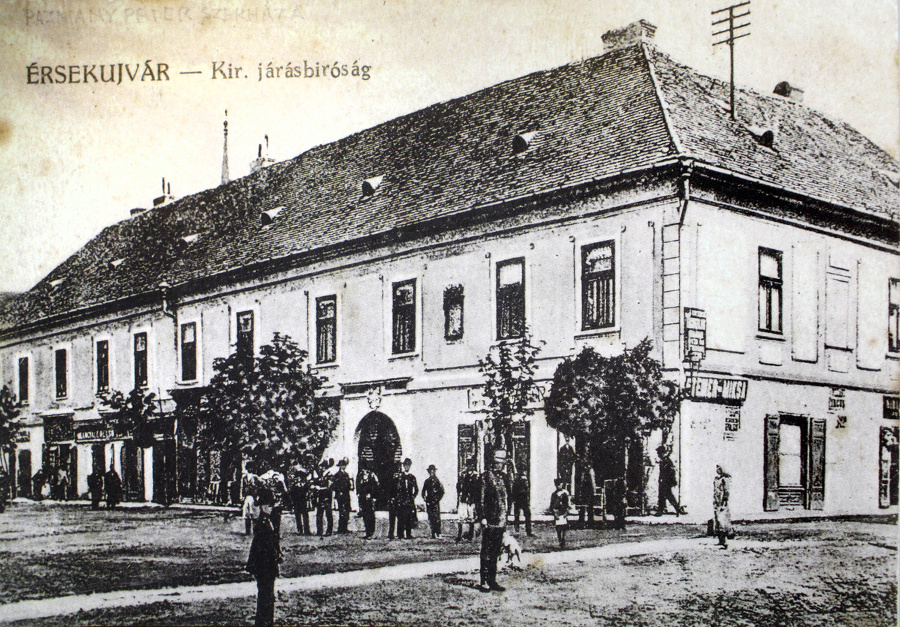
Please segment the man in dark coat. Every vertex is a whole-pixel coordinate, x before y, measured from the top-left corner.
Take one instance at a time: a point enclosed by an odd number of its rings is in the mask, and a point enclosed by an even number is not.
[[[279,538],[271,519],[271,514],[274,503],[274,495],[268,487],[261,491],[259,502],[260,512],[254,523],[254,534],[247,561],[246,570],[256,578],[258,591],[255,626],[270,626],[274,624],[275,581],[279,574],[279,564],[283,561]]]
[[[485,591],[505,591],[496,581],[497,563],[502,550],[503,536],[506,527],[508,506],[507,494],[504,477],[506,462],[506,451],[501,449],[494,452],[492,468],[484,472],[481,478],[478,505],[478,510],[482,526],[482,541],[480,561],[480,590]]]
[[[10,482],[9,475],[5,469],[0,466],[0,513],[5,512],[10,494]]]
[[[360,472],[357,488],[360,510],[363,519],[365,530],[365,538],[369,539],[373,537],[375,530],[375,500],[377,496],[379,484],[377,476],[368,469],[363,469]]]
[[[87,480],[88,489],[90,494],[91,502],[91,509],[98,510],[103,494],[103,476],[99,471],[95,469],[88,475]]]
[[[444,489],[436,474],[436,467],[432,464],[427,469],[429,476],[424,482],[422,488],[422,496],[426,504],[426,509],[430,525],[432,538],[439,538],[441,535],[441,525],[440,502],[444,495]]]
[[[397,496],[398,500],[397,508],[398,512],[398,538],[412,539],[412,529],[415,525],[416,519],[415,498],[418,494],[419,490],[416,477],[409,472],[412,464],[411,459],[406,458],[403,463],[403,470],[399,479]]]
[[[659,446],[656,450],[659,457],[659,484],[658,507],[656,512],[656,516],[660,516],[667,513],[667,503],[671,502],[675,510],[676,517],[684,513],[673,493],[673,488],[677,486],[677,474],[675,466],[671,459],[665,446]]]
[[[321,537],[332,535],[333,529],[332,495],[331,478],[327,473],[323,472],[317,481],[315,491],[316,513],[316,528],[317,534]]]
[[[392,476],[389,488],[388,505],[389,512],[388,539],[393,539],[396,533],[398,538],[400,537],[399,533],[401,526],[400,517],[400,490],[403,474],[402,464],[398,463]]]
[[[289,492],[289,496],[295,517],[297,532],[298,534],[311,535],[310,521],[309,516],[309,500],[310,484],[308,474],[304,471],[299,471],[295,477]]]
[[[114,509],[121,502],[122,496],[122,482],[120,477],[111,464],[109,471],[104,475],[104,485],[106,493],[107,505],[107,509]]]
[[[520,512],[524,515],[525,527],[527,536],[532,536],[530,502],[530,484],[528,478],[527,472],[521,470],[513,481],[511,492],[511,497],[514,504],[514,527],[516,532],[519,532],[520,516]]]
[[[345,457],[338,463],[339,469],[335,474],[332,481],[332,488],[337,505],[338,511],[338,534],[347,534],[351,505],[351,498],[350,493],[353,488],[353,482],[346,470],[349,460]]]

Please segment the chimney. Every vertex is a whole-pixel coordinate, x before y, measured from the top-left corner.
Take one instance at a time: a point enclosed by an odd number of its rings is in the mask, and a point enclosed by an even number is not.
[[[173,200],[171,193],[171,184],[167,182],[163,176],[162,181],[162,196],[153,199],[153,207],[155,208],[168,203]]]
[[[640,42],[652,42],[657,27],[643,19],[621,28],[608,31],[601,36],[604,46],[604,52],[618,49],[633,45]]]
[[[775,94],[801,103],[803,100],[804,91],[799,87],[791,85],[786,81],[782,81],[776,85],[773,91]]]
[[[269,140],[268,135],[265,135],[265,151],[264,153],[262,144],[258,144],[258,158],[251,163],[251,173],[254,173],[276,162],[268,156],[269,150]]]

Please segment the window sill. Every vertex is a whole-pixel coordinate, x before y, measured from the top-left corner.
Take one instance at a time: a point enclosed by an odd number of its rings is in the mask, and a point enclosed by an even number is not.
[[[756,337],[759,339],[774,341],[782,342],[786,342],[787,338],[783,334],[763,331],[758,331]]]
[[[599,329],[583,330],[575,333],[574,338],[578,340],[593,338],[614,336],[615,335],[619,335],[621,331],[620,327],[612,327]]]
[[[319,363],[309,366],[314,370],[331,370],[336,369],[340,367],[340,362],[335,361],[331,362]]]
[[[199,377],[198,379],[186,380],[182,380],[176,381],[176,385],[183,387],[198,386],[200,383]]]
[[[900,352],[893,352],[889,351],[888,353],[887,351],[885,358],[887,359],[896,360],[900,360]]]
[[[418,351],[416,352],[393,354],[388,357],[388,361],[403,360],[409,360],[414,359],[419,357],[420,355]]]

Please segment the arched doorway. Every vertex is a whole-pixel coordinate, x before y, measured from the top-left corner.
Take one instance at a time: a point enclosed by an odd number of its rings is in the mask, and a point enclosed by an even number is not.
[[[387,499],[389,495],[394,470],[402,458],[402,448],[397,430],[392,420],[382,412],[372,411],[362,418],[356,431],[356,437],[358,441],[358,470],[367,469],[371,471],[378,477],[380,489],[376,503],[376,508],[380,510],[387,509]]]

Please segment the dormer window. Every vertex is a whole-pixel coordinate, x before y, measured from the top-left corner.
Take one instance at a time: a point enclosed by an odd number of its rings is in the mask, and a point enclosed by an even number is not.
[[[50,287],[54,289],[56,288],[64,282],[64,279],[58,279],[50,281]]]
[[[181,237],[177,240],[176,245],[179,252],[181,252],[185,250],[199,238],[200,234],[198,233]]]
[[[120,259],[113,260],[109,262],[109,264],[112,269],[116,269],[123,264],[125,260],[124,258],[120,258]]]
[[[373,195],[383,181],[384,176],[377,176],[364,180],[362,184],[362,192],[364,196],[369,196]]]
[[[283,206],[281,206],[265,211],[261,212],[261,222],[262,226],[266,226],[273,223],[280,213],[284,208]]]
[[[513,139],[513,150],[514,154],[519,154],[525,152],[529,148],[536,136],[538,132],[529,132],[527,133],[523,133],[516,135]]]

